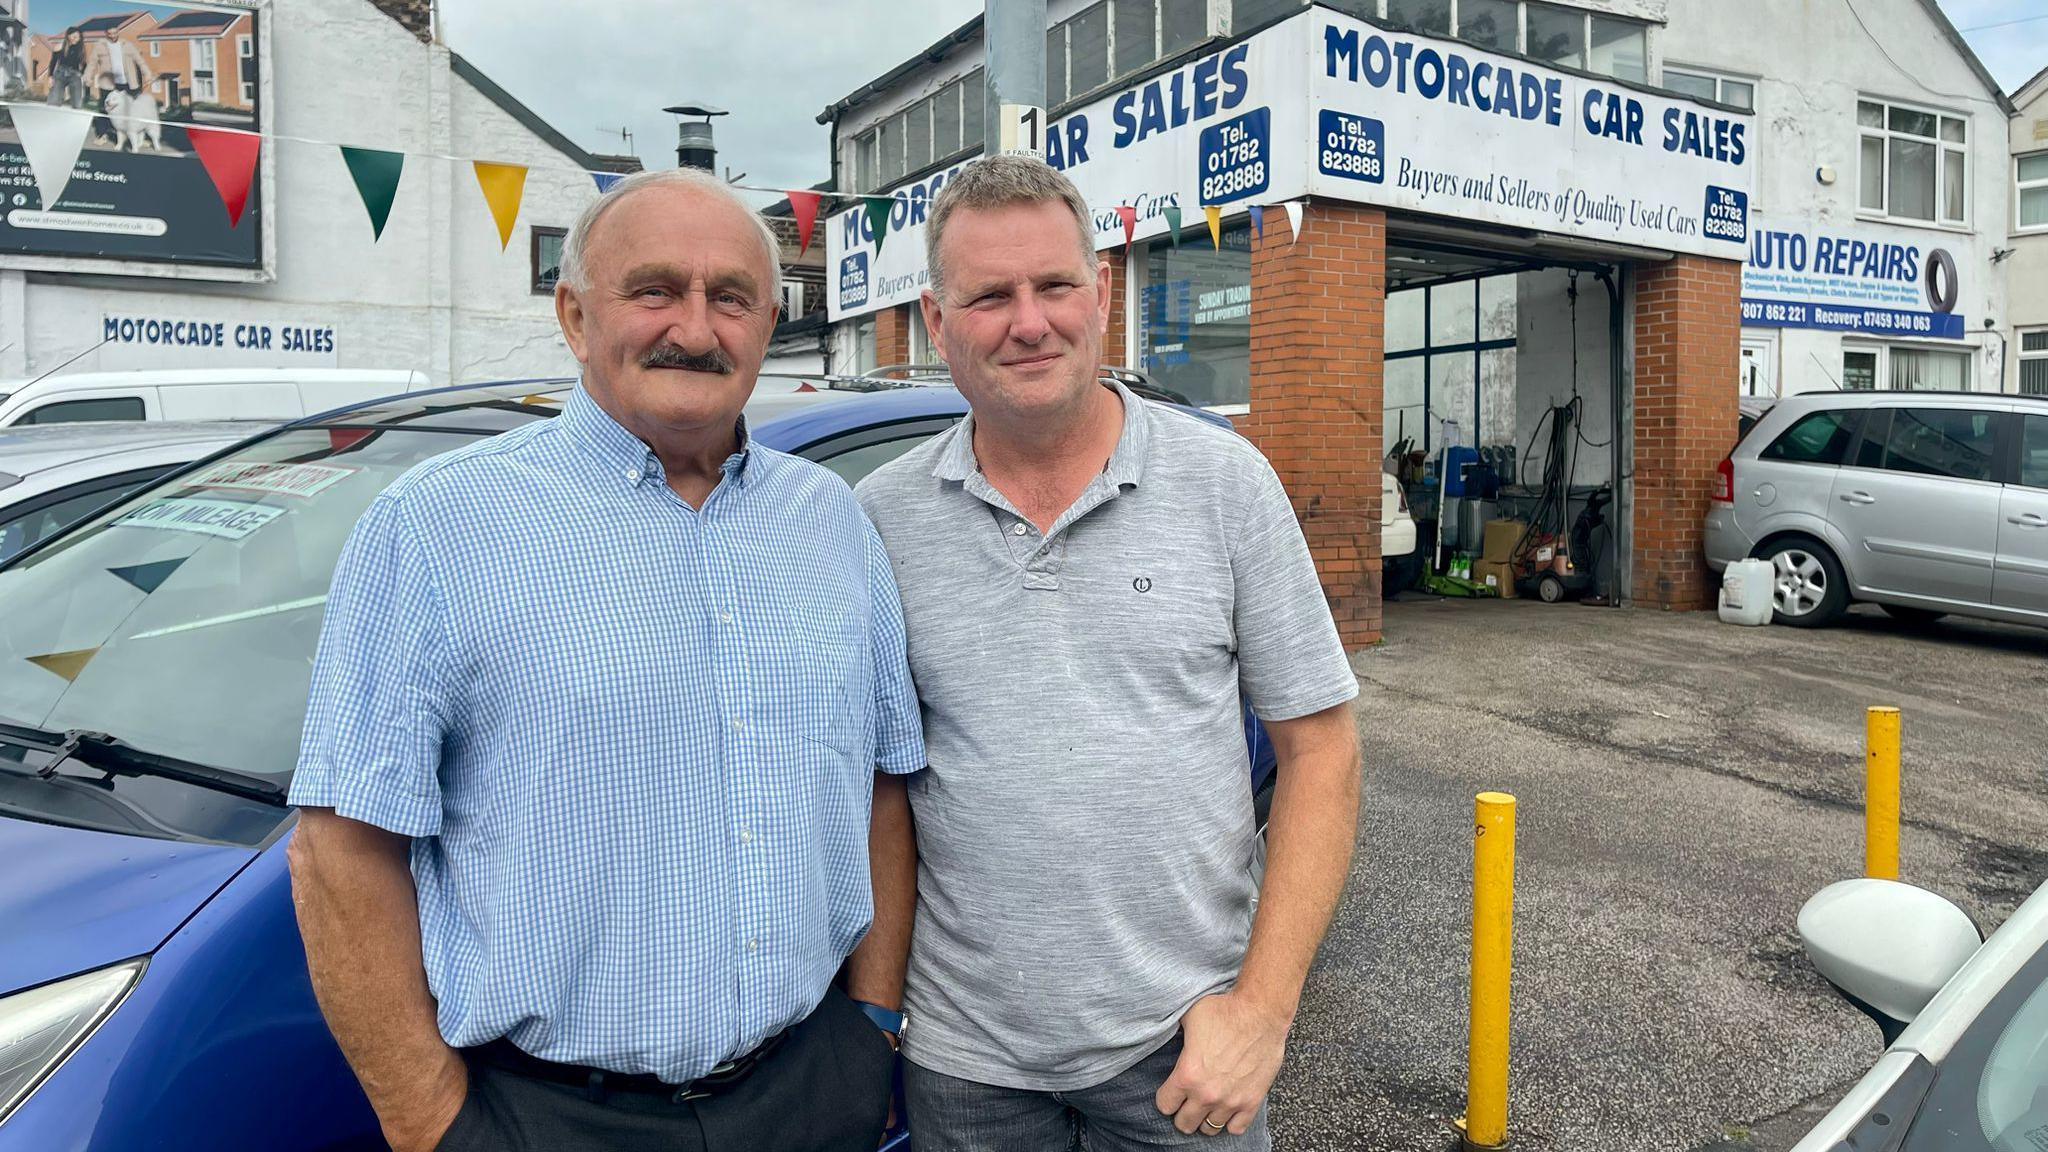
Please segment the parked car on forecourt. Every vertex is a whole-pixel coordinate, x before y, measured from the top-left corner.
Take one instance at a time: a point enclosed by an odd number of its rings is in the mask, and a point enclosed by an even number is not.
[[[1736,560],[1754,556],[1773,562],[1775,621],[1803,627],[1830,624],[1854,601],[1871,601],[1900,619],[1923,624],[1950,613],[2048,627],[2048,398],[1996,394],[1874,391],[1803,394],[1781,399],[1723,461],[1705,524],[1705,557],[1717,573]]]
[[[266,427],[259,422],[112,422],[0,429],[0,561],[8,558],[113,500],[183,465],[226,448]]]
[[[433,387],[427,374],[415,371],[311,368],[173,369],[48,374],[29,380],[0,381],[0,427],[36,424],[126,421],[250,419],[281,422],[402,393],[416,393]]]
[[[1815,966],[1853,1003],[1878,1021],[1888,1046],[1873,1067],[1798,1144],[1792,1152],[2038,1152],[2048,1145],[2048,884],[2038,890],[1986,941],[1966,914],[1934,893],[1893,881],[1857,878],[1832,885],[1808,901],[1798,918],[1799,933]]]
[[[570,382],[527,383],[405,396],[287,425],[159,482],[1,565],[0,571],[0,855],[13,862],[0,907],[0,1152],[150,1148],[158,1152],[381,1148],[377,1124],[314,1003],[291,903],[285,850],[296,821],[286,802],[331,569],[358,516],[378,492],[419,461],[558,412]],[[816,460],[852,481],[956,423],[967,407],[953,388],[858,384],[797,393],[790,379],[764,378],[747,413],[757,442]],[[1245,713],[1253,803],[1269,804],[1275,760],[1262,728]]]

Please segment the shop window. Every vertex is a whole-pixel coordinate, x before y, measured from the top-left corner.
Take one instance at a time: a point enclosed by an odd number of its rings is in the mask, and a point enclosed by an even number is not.
[[[1858,101],[1859,149],[1859,206],[1864,212],[1892,218],[1961,225],[1967,221],[1968,190],[1967,125],[1965,120],[1931,111],[1877,101]]]
[[[962,149],[961,116],[962,85],[957,82],[943,89],[933,100],[932,121],[933,150],[934,160],[948,158]]]
[[[1243,220],[1223,228],[1221,249],[1211,246],[1206,226],[1185,232],[1177,248],[1164,236],[1140,246],[1140,365],[1158,384],[1187,396],[1193,404],[1207,407],[1245,405],[1249,400],[1250,320],[1250,228]]]
[[[1049,110],[1066,102],[1069,91],[1067,84],[1067,46],[1069,25],[1064,23],[1048,30],[1045,49],[1046,71],[1046,106]]]
[[[1647,80],[1647,30],[1640,22],[1597,15],[1590,16],[1589,35],[1589,71],[1642,83]]]
[[[906,173],[905,154],[906,117],[898,113],[882,123],[880,130],[880,163],[877,188],[888,188],[901,180]]]
[[[1511,442],[1515,433],[1515,276],[1506,275],[1389,292],[1384,309],[1384,433],[1389,444],[1407,439],[1412,450],[1432,450],[1440,444],[1444,421],[1456,422],[1459,442],[1489,444]]]
[[[1875,350],[1845,349],[1843,356],[1843,372],[1841,385],[1844,390],[1859,391],[1870,391],[1876,388],[1878,355]]]
[[[1235,35],[1254,31],[1306,7],[1306,0],[1233,0],[1231,30]]]
[[[1158,8],[1154,0],[1114,0],[1113,10],[1114,60],[1113,74],[1121,76],[1143,68],[1157,58],[1158,24]]]
[[[1687,66],[1682,68],[1667,65],[1663,71],[1664,87],[1673,91],[1741,108],[1748,111],[1755,111],[1755,86],[1753,81],[1713,73]]]
[[[2016,157],[2016,198],[2018,205],[2018,229],[2022,231],[2048,230],[2048,152]]]
[[[1072,99],[1106,85],[1110,77],[1109,0],[1103,0],[1069,19],[1067,98]]]
[[[1208,0],[1160,0],[1160,53],[1162,58],[1172,56],[1208,38]]]
[[[978,149],[982,147],[985,139],[984,117],[985,109],[985,85],[983,69],[976,68],[963,79],[962,128],[963,148]]]
[[[2019,357],[2019,389],[2022,394],[2048,396],[2048,328],[2028,329],[2018,333]]]
[[[854,153],[854,180],[856,190],[864,192],[877,190],[879,179],[879,163],[878,130],[870,130],[856,138]]]
[[[552,294],[560,277],[560,264],[567,230],[561,228],[536,226],[531,228],[530,268],[531,272],[531,291],[536,294]]]
[[[877,365],[876,320],[871,314],[858,318],[853,325],[853,357],[852,374],[859,375],[873,371]]]
[[[1586,28],[1587,14],[1540,3],[1529,3],[1526,10],[1527,36],[1526,54],[1543,62],[1581,69],[1586,67]]]
[[[927,99],[912,105],[905,113],[905,145],[906,149],[905,174],[915,172],[929,166],[933,160],[932,109],[933,100]]]
[[[1386,0],[1386,21],[1394,27],[1429,35],[1448,36],[1452,28],[1452,0]]]
[[[1888,350],[1889,370],[1889,386],[1895,390],[1963,391],[1968,387],[1969,353],[1941,351],[1930,349],[1894,347]]]
[[[1479,47],[1506,52],[1518,51],[1520,27],[1519,4],[1514,0],[1459,0],[1455,32],[1458,38]]]

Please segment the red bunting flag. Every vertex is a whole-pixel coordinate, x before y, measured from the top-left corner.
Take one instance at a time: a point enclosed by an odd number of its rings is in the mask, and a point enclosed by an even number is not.
[[[818,193],[802,191],[786,192],[796,224],[800,246],[799,256],[803,255],[811,241],[821,199]]]
[[[1119,205],[1116,210],[1122,222],[1127,246],[1133,242],[1138,210],[1132,205]]]
[[[261,147],[261,137],[253,133],[191,126],[187,131],[192,147],[217,190],[227,211],[232,227],[237,227],[246,207]]]

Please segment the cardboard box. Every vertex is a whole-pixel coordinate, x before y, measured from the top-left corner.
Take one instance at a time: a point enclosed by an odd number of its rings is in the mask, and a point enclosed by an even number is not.
[[[1480,561],[1474,563],[1472,567],[1474,581],[1493,590],[1495,594],[1505,599],[1517,598],[1517,594],[1514,586],[1515,574],[1513,567],[1506,563]]]
[[[1527,529],[1527,524],[1517,520],[1499,519],[1486,522],[1483,529],[1481,554],[1484,561],[1496,564],[1505,564],[1513,559],[1513,550],[1520,541]]]

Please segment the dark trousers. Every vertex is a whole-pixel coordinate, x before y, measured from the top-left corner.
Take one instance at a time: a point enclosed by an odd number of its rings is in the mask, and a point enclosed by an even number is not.
[[[478,1059],[469,1059],[470,1094],[436,1152],[641,1152],[873,1152],[883,1134],[895,1057],[888,1040],[837,988],[739,1083],[714,1096],[678,1102],[671,1095],[623,1091],[592,1094],[577,1088],[516,1073]]]

